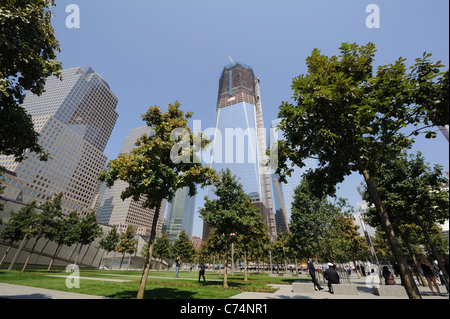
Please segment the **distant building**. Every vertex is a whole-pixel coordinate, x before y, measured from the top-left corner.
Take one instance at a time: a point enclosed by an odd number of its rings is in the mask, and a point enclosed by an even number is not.
[[[116,110],[118,99],[112,92],[105,80],[90,67],[86,68],[78,67],[61,71],[62,79],[52,76],[46,80],[44,92],[40,97],[31,93],[27,94],[22,106],[32,118],[35,130],[40,134],[38,143],[52,156],[46,161],[40,161],[37,155],[33,153],[26,153],[27,158],[21,162],[16,162],[13,156],[0,155],[0,166],[4,166],[9,172],[5,174],[3,184],[6,188],[2,197],[25,203],[35,200],[39,203],[43,203],[57,193],[63,192],[62,207],[65,213],[76,211],[82,217],[90,213],[98,207],[97,202],[100,185],[97,176],[106,165],[107,159],[103,152],[118,117]]]
[[[305,162],[305,167],[301,168],[294,166],[294,170],[290,176],[286,176],[286,183],[279,182],[279,177],[276,173],[272,175],[272,188],[274,201],[275,217],[277,231],[280,230],[285,233],[289,228],[289,223],[292,211],[292,204],[294,200],[295,190],[300,183],[303,177],[301,176],[308,170],[317,167],[317,161],[313,159],[307,159]],[[275,130],[278,134],[272,134],[270,143],[272,147],[277,142],[283,138],[282,131],[277,129],[277,128],[282,119],[271,120],[271,129]],[[292,163],[288,160],[287,164],[288,166]]]
[[[124,232],[129,225],[133,226],[136,234],[146,236],[150,235],[154,214],[154,209],[143,208],[142,205],[146,199],[143,195],[137,203],[130,198],[122,200],[120,196],[128,185],[125,181],[117,180],[111,188],[107,188],[103,196],[102,203],[98,211],[97,219],[99,223],[108,225],[117,226],[119,232]],[[136,140],[144,134],[151,134],[151,129],[146,126],[142,126],[132,130],[129,135],[124,140],[119,153],[129,153],[135,146]],[[164,219],[164,213],[167,201],[163,201],[160,211],[156,235],[158,238],[162,233],[162,227]]]
[[[184,230],[189,237],[192,237],[193,224],[194,218],[195,196],[191,197],[188,193],[188,187],[183,187],[185,188],[178,189],[172,202],[169,203],[168,208],[167,217],[163,226],[163,232],[167,232],[169,241],[176,241],[183,230]]]

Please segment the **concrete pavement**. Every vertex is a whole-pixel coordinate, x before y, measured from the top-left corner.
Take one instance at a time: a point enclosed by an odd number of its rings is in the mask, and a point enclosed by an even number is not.
[[[351,280],[352,284],[356,285],[358,291],[358,295],[340,295],[330,294],[326,285],[322,284],[325,289],[314,293],[303,293],[301,294],[292,292],[292,285],[272,284],[272,286],[279,289],[274,293],[243,292],[232,297],[232,299],[376,299],[380,300],[385,299],[409,299],[406,297],[384,297],[378,296],[373,293],[373,289],[367,286],[364,278],[358,278],[352,276]],[[0,298],[13,299],[112,299],[106,297],[89,295],[72,292],[68,292],[24,286],[0,283]],[[424,287],[420,285],[418,287],[423,299],[438,299],[442,300],[449,299],[449,294],[447,294],[444,286],[440,286],[441,292],[446,294],[437,295],[433,295],[428,287]],[[103,278],[104,280],[113,281],[112,279]],[[91,278],[97,280],[103,280],[101,278]],[[165,279],[177,279],[169,277]],[[121,281],[123,280],[113,280],[115,281]]]
[[[317,291],[314,293],[294,293],[292,290],[292,285],[280,285],[276,284],[269,285],[279,289],[274,293],[243,292],[230,298],[235,299],[359,299],[373,299],[377,300],[388,299],[408,299],[408,297],[396,297],[386,296],[386,297],[375,295],[373,292],[373,288],[367,286],[365,277],[358,278],[352,274],[351,279],[351,283],[357,286],[358,295],[341,295],[331,294],[328,290],[327,285],[323,282],[320,283],[324,289],[321,291]],[[418,285],[419,291],[423,299],[438,299],[442,300],[449,299],[449,295],[446,291],[445,286],[439,286],[442,295],[433,295],[428,286],[424,288],[422,285]]]
[[[106,297],[74,293],[55,290],[39,288],[17,285],[8,284],[4,283],[0,283],[0,298],[9,299],[112,299]]]

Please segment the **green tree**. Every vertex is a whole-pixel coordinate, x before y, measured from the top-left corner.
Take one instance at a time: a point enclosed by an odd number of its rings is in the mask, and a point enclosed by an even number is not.
[[[324,257],[336,261],[336,257],[334,251],[342,240],[339,236],[339,234],[333,233],[332,229],[337,223],[336,219],[342,216],[348,217],[348,208],[345,200],[341,198],[334,199],[332,203],[324,197],[317,197],[311,191],[311,182],[306,180],[302,180],[299,186],[296,188],[292,205],[292,210],[290,228],[291,235],[289,245],[292,249],[294,254],[299,258],[304,259],[311,256]]]
[[[40,213],[37,213],[36,217],[34,220],[34,225],[31,226],[29,235],[31,239],[31,237],[35,237],[34,243],[23,266],[22,272],[24,272],[27,266],[33,252],[38,242],[42,238],[46,238],[52,240],[55,235],[55,231],[63,215],[61,205],[61,201],[63,194],[62,192],[55,195],[49,200],[40,206]]]
[[[161,237],[157,238],[154,247],[153,252],[153,256],[156,258],[160,259],[159,269],[157,270],[161,270],[162,264],[162,260],[170,258],[170,256],[171,246],[169,241],[167,232],[164,232]],[[148,246],[145,252],[146,253],[148,253]]]
[[[353,218],[347,212],[343,212],[337,216],[332,222],[326,242],[324,245],[322,256],[335,264],[340,263],[344,263],[352,261],[356,264],[356,260],[366,260],[370,255],[369,248],[365,238],[360,235],[358,231],[358,226],[353,224]]]
[[[135,232],[132,226],[130,225],[129,225],[124,233],[120,235],[120,241],[117,245],[116,248],[117,252],[122,253],[122,258],[120,263],[119,270],[121,269],[126,252],[127,253],[131,255],[132,254],[137,250],[136,246],[138,242],[138,240],[134,238],[135,236]]]
[[[79,219],[75,211],[57,218],[56,222],[53,226],[50,237],[52,241],[56,243],[57,247],[49,263],[48,270],[51,270],[51,268],[57,255],[60,251],[64,245],[71,247],[77,240],[78,235],[77,231],[78,227]]]
[[[279,268],[278,264],[279,265],[284,265],[286,272],[287,266],[287,261],[286,257],[287,253],[287,249],[289,249],[289,238],[288,234],[281,232],[279,233],[278,233],[276,238],[274,242],[273,242],[271,246],[272,260],[274,260],[277,264],[277,268]]]
[[[194,261],[195,255],[195,248],[193,243],[189,238],[189,237],[183,229],[180,234],[178,239],[175,241],[171,247],[171,254],[174,259],[178,257],[179,256],[184,263],[190,263]]]
[[[76,242],[79,246],[78,252],[74,261],[73,268],[76,266],[81,250],[84,245],[88,245],[92,243],[96,238],[101,237],[103,233],[101,228],[97,222],[97,218],[95,212],[92,212],[86,217],[79,220],[75,229],[77,237],[76,238]]]
[[[2,259],[2,263],[7,255],[14,241],[22,241],[18,248],[14,257],[9,266],[8,271],[12,270],[18,257],[27,241],[31,238],[33,232],[35,231],[33,227],[34,227],[37,217],[37,211],[36,213],[37,206],[36,201],[31,201],[33,202],[28,203],[17,212],[11,211],[10,214],[10,218],[5,224],[6,228],[0,233],[0,237],[10,242],[10,245]]]
[[[104,259],[105,257],[109,253],[116,250],[117,245],[120,241],[120,236],[117,231],[117,226],[113,226],[113,228],[108,232],[106,236],[99,241],[99,247],[105,250],[105,252]],[[103,264],[103,270],[104,268],[106,263],[106,259]]]
[[[29,0],[5,0],[0,3],[0,124],[0,154],[15,156],[18,160],[22,160],[25,156],[26,151],[34,152],[40,155],[41,160],[46,160],[48,155],[38,143],[39,134],[35,131],[31,117],[20,105],[24,100],[25,95],[28,91],[39,96],[44,90],[45,79],[52,75],[58,75],[62,64],[56,60],[56,56],[60,49],[59,44],[54,35],[54,31],[51,25],[51,7],[55,4],[54,0],[39,1]]]
[[[433,63],[429,60],[430,54],[424,54],[409,70],[405,64],[405,59],[401,58],[391,64],[379,67],[374,75],[372,65],[376,47],[371,43],[364,46],[344,43],[340,48],[340,55],[329,57],[322,55],[318,49],[314,49],[306,61],[309,72],[293,79],[294,104],[284,101],[280,107],[279,118],[282,119],[279,127],[283,132],[284,140],[277,145],[280,152],[278,172],[282,181],[293,170],[285,163],[288,158],[297,166],[303,167],[305,159],[313,157],[318,159],[319,167],[307,173],[307,178],[313,181],[314,190],[317,195],[335,193],[335,185],[343,181],[346,176],[356,171],[363,176],[369,193],[374,203],[382,225],[393,251],[404,279],[403,283],[410,298],[420,298],[420,294],[415,284],[389,218],[388,212],[383,205],[369,168],[372,162],[378,158],[394,157],[412,144],[412,137],[435,125],[448,125],[448,117],[436,116],[448,112],[448,106],[442,98],[446,96],[448,101],[448,92],[444,92],[447,74],[439,73],[441,66],[440,62]],[[435,133],[428,130],[426,138],[434,137]]]
[[[433,238],[437,237],[432,235],[432,229],[437,224],[442,224],[448,218],[449,212],[449,196],[447,192],[441,190],[442,184],[449,181],[442,176],[442,166],[436,165],[432,168],[426,163],[424,158],[420,152],[414,155],[408,156],[407,152],[402,152],[402,154],[396,158],[376,164],[376,173],[372,174],[374,182],[378,185],[378,191],[385,207],[390,213],[390,219],[396,231],[401,234],[405,234],[403,240],[409,238],[409,243],[411,240],[410,236],[406,237],[405,228],[402,232],[402,227],[406,224],[414,224],[420,227],[425,240],[423,244],[428,245],[432,253],[436,258],[447,280],[448,280],[448,275],[441,260],[441,252],[437,248]],[[373,210],[367,211],[372,213],[372,218],[375,224],[380,224],[378,216],[374,214]],[[370,203],[373,202],[366,189],[363,198]]]
[[[200,183],[202,187],[211,183],[211,179],[215,176],[215,171],[207,167],[203,167],[196,153],[208,145],[210,141],[200,132],[194,135],[188,126],[188,121],[192,116],[192,112],[185,113],[180,109],[180,103],[169,104],[167,112],[163,114],[158,106],[150,107],[142,117],[148,127],[152,129],[153,133],[148,135],[144,134],[136,143],[136,148],[127,154],[119,154],[118,158],[109,162],[106,170],[101,173],[99,178],[107,183],[108,188],[112,186],[116,180],[121,180],[129,184],[121,195],[121,199],[131,198],[137,202],[141,196],[145,196],[144,207],[155,210],[149,241],[149,252],[146,257],[143,273],[136,299],[143,299],[153,251],[157,223],[160,212],[161,204],[164,199],[170,202],[179,188],[188,187],[190,196],[194,196],[197,192],[196,185]]]
[[[220,261],[225,256],[227,243],[226,242],[227,237],[229,237],[229,234],[226,235],[222,233],[218,233],[217,229],[212,228],[206,241],[203,242],[202,245],[203,256],[209,255],[213,262],[215,261],[218,256],[217,261]],[[220,266],[219,268],[219,275],[220,273]]]
[[[27,205],[17,212],[11,211],[10,214],[10,219],[6,222],[4,222],[5,228],[1,233],[0,231],[0,237],[5,241],[10,243],[4,254],[0,262],[0,266],[1,266],[8,254],[12,246],[15,241],[23,240],[25,236],[23,231],[24,225],[29,223],[24,219],[30,216],[23,210],[28,209]]]
[[[205,223],[216,229],[218,235],[223,234],[223,238],[225,246],[225,267],[223,284],[224,288],[228,288],[227,272],[228,274],[228,266],[229,250],[232,238],[229,234],[236,233],[240,234],[245,232],[246,217],[254,211],[254,207],[249,198],[245,193],[242,186],[231,173],[229,169],[225,171],[220,172],[220,178],[214,182],[214,193],[218,199],[209,200],[206,196],[204,206],[199,212]]]
[[[247,205],[248,209],[246,213],[243,217],[243,225],[241,233],[237,233],[236,247],[242,251],[243,258],[244,264],[244,281],[248,281],[248,261],[254,250],[261,249],[260,245],[268,232],[267,228],[261,218],[261,214],[259,213],[259,209],[250,203],[250,206],[247,201]]]

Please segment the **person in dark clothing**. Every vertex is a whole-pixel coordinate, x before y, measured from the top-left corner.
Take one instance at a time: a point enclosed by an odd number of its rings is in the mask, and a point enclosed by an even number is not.
[[[199,277],[198,281],[199,283],[202,276],[205,283],[206,282],[205,277],[205,266],[203,262],[202,262],[199,267]]]
[[[179,278],[178,277],[179,270],[181,266],[181,261],[180,257],[177,257],[177,258],[175,262],[176,267],[175,278]]]
[[[319,289],[317,290],[322,290],[325,289],[321,287],[317,280],[315,276],[315,272],[316,270],[312,261],[312,257],[309,257],[308,260],[307,265],[307,269],[312,279],[313,285]]]
[[[335,268],[334,264],[330,263],[328,263],[329,268],[324,272],[324,276],[328,283],[329,292],[333,294],[334,294],[332,284],[340,284],[340,280],[339,275],[335,269]]]
[[[428,283],[428,285],[434,296],[435,295],[436,295],[433,289],[433,285],[435,287],[439,295],[440,291],[439,287],[436,282],[436,278],[434,273],[433,272],[432,267],[429,262],[425,257],[423,257],[421,267],[423,274],[426,279]]]
[[[385,285],[395,285],[396,283],[396,282],[391,272],[388,268],[387,266],[383,266],[382,273],[382,275],[385,280]]]

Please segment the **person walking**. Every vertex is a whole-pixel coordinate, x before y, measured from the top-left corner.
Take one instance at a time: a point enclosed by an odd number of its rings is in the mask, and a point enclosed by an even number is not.
[[[436,282],[435,274],[434,274],[430,264],[426,258],[422,256],[422,261],[421,268],[423,272],[423,274],[426,279],[428,283],[428,285],[434,296],[435,295],[436,295],[433,289],[433,285],[435,287],[439,295],[440,291],[439,287]]]
[[[333,294],[334,294],[332,284],[340,284],[340,278],[335,268],[336,268],[334,264],[332,263],[328,263],[329,268],[324,272],[324,276],[328,283],[329,292]]]
[[[175,274],[175,278],[178,278],[178,275],[181,264],[181,260],[179,256],[178,256],[175,262],[176,270]]]
[[[205,266],[203,262],[202,261],[199,267],[199,276],[198,281],[199,283],[202,276],[205,283],[206,282],[205,277]]]
[[[307,269],[312,279],[312,281],[315,287],[317,287],[319,291],[325,289],[321,287],[317,280],[315,276],[315,272],[316,270],[312,261],[313,260],[311,256],[310,258],[309,256],[307,264]]]
[[[438,261],[434,259],[433,266],[440,279],[442,284],[445,285],[447,292],[448,294],[449,292],[449,287],[444,275],[442,271],[439,267]]]

